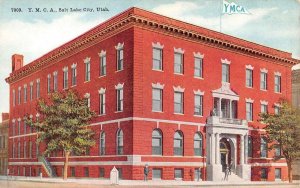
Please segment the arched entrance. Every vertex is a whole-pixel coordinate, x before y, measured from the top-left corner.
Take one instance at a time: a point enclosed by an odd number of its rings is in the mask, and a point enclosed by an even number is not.
[[[222,166],[222,170],[224,173],[226,166],[228,166],[234,163],[232,156],[234,156],[233,154],[234,150],[233,149],[233,145],[229,142],[233,142],[228,138],[222,138],[220,141],[219,145],[220,149],[220,162]]]

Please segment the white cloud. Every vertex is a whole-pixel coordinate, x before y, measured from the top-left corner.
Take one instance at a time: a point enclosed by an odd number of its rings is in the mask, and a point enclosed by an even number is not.
[[[72,39],[95,26],[103,21],[103,19],[91,20],[87,21],[83,20],[83,14],[69,14],[48,22],[40,20],[36,20],[33,22],[26,22],[18,20],[12,20],[0,23],[0,49],[1,53],[0,60],[1,64],[0,73],[0,93],[1,99],[0,112],[9,112],[9,89],[8,84],[5,83],[4,79],[8,76],[11,71],[11,55],[15,53],[23,54],[25,63],[29,63],[53,49]]]

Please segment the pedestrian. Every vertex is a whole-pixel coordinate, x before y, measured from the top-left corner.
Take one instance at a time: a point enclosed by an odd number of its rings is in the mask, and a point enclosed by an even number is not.
[[[147,163],[144,168],[144,181],[147,181],[148,180],[149,168]]]
[[[228,181],[229,168],[227,164],[225,164],[224,178],[224,182],[225,180]]]
[[[229,175],[231,175],[231,174],[233,163],[232,159],[229,166]]]

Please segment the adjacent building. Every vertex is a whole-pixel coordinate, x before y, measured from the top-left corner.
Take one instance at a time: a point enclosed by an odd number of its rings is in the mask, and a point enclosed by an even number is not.
[[[12,72],[6,80],[10,85],[9,156],[9,168],[13,175],[26,176],[35,176],[41,172],[47,176],[62,176],[64,157],[62,152],[56,152],[46,158],[39,157],[46,145],[36,145],[36,132],[26,125],[23,119],[27,113],[34,119],[39,119],[40,115],[35,111],[37,99],[48,97],[49,93],[71,89],[79,91],[88,101],[89,106],[99,115],[89,124],[96,134],[96,145],[80,156],[70,156],[69,177],[109,178],[111,169],[115,166],[118,170],[120,179],[143,180],[143,168],[147,163],[151,170],[149,175],[151,179],[194,181],[198,180],[217,181],[221,180],[225,166],[231,164],[233,175],[240,179],[257,181],[287,180],[287,168],[284,158],[278,159],[281,153],[279,149],[268,151],[264,124],[260,122],[258,114],[262,112],[278,113],[280,106],[277,101],[281,98],[291,99],[291,67],[300,62],[288,53],[170,18],[137,8],[130,8],[99,25],[71,41],[55,49],[23,67],[23,56],[16,54],[12,56]]]
[[[5,175],[7,174],[8,162],[8,140],[9,134],[8,136],[9,124],[9,114],[7,113],[2,113],[2,121],[0,124],[0,175]]]

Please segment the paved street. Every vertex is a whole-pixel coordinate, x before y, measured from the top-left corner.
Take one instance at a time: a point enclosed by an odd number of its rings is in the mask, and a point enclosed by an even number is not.
[[[249,188],[259,187],[270,188],[299,188],[300,186],[295,184],[294,185],[284,184],[277,185],[275,184],[267,185],[269,184],[251,185],[228,185],[222,184],[212,185],[203,184],[205,185],[180,185],[176,186],[172,185],[151,185],[151,182],[149,182],[149,185],[105,185],[93,184],[85,183],[87,184],[70,182],[65,183],[55,182],[57,183],[49,182],[41,182],[19,181],[14,181],[0,180],[0,187],[3,188],[83,188],[81,187],[88,188],[110,188],[108,187],[121,188],[133,187],[137,188],[154,187],[174,188],[175,187],[197,187],[224,188],[238,188],[236,187]]]

